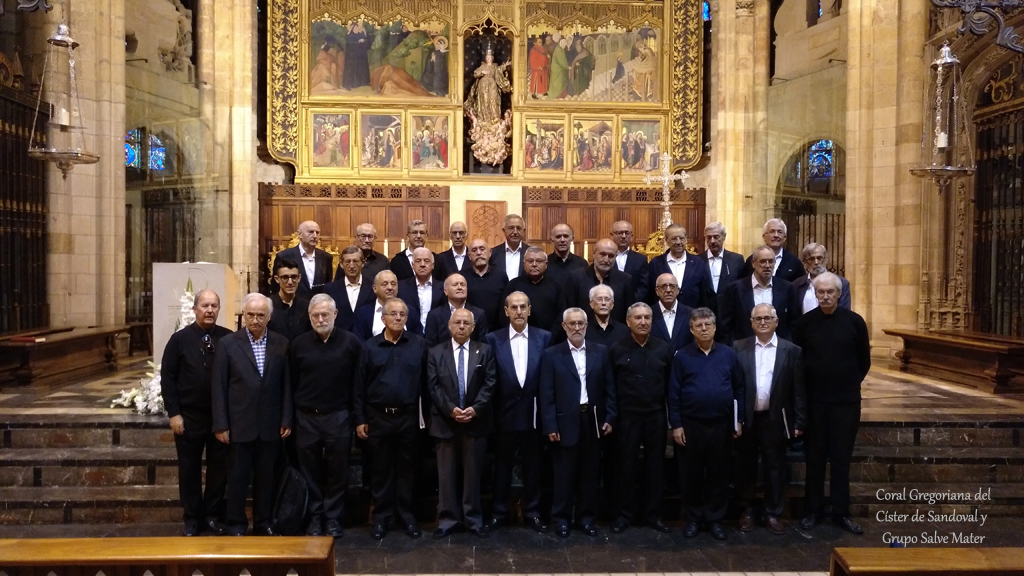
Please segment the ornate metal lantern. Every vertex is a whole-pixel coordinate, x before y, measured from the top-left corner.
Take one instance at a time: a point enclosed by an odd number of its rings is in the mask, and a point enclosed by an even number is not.
[[[49,44],[44,62],[43,77],[36,109],[37,119],[45,95],[54,108],[46,127],[46,137],[37,141],[35,119],[33,125],[29,156],[36,159],[55,163],[62,172],[65,180],[75,165],[97,163],[100,155],[85,150],[84,135],[77,84],[75,50],[80,45],[71,37],[69,25],[62,19],[55,34],[46,40]]]
[[[949,184],[953,178],[972,175],[975,171],[974,157],[966,122],[966,103],[963,96],[960,62],[945,43],[940,49],[939,57],[932,63],[930,99],[926,102],[926,114],[922,144],[922,165],[912,168],[911,173],[919,177],[932,179],[941,188]]]

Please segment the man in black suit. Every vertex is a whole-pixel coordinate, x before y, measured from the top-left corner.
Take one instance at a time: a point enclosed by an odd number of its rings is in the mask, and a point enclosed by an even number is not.
[[[396,276],[399,281],[415,276],[412,265],[413,261],[413,252],[416,248],[425,247],[427,240],[427,227],[424,221],[416,219],[407,224],[406,249],[400,252],[393,257],[390,263],[390,269]]]
[[[817,299],[811,283],[818,276],[827,271],[828,253],[824,245],[812,242],[807,244],[802,250],[801,258],[806,274],[793,282],[797,300],[800,304],[800,313],[805,314],[818,306]],[[850,311],[852,301],[849,282],[843,277],[839,275],[842,285],[842,293],[837,305]]]
[[[590,308],[593,321],[588,323],[586,338],[587,342],[594,342],[608,347],[629,336],[629,330],[624,323],[619,322],[612,318],[612,314],[615,308],[615,295],[610,287],[606,285],[600,284],[590,288]]]
[[[451,248],[438,255],[439,261],[438,267],[442,270],[444,279],[451,274],[458,273],[465,274],[471,264],[467,248],[466,241],[468,232],[466,225],[462,222],[458,221],[451,224],[449,228],[449,235],[451,243]]]
[[[422,336],[422,326],[425,326],[427,313],[444,303],[443,282],[434,278],[434,254],[426,248],[416,248],[413,252],[413,263],[414,277],[398,281],[398,297],[404,301],[409,308],[409,312],[414,318],[413,325],[421,327],[420,334]]]
[[[648,267],[648,261],[647,257],[638,253],[631,249],[634,240],[632,223],[626,221],[618,221],[612,224],[610,236],[617,246],[617,252],[615,258],[615,265],[618,270],[632,275],[634,285],[633,302],[645,301],[649,290]]]
[[[736,480],[739,505],[742,510],[738,530],[745,532],[752,531],[755,521],[753,499],[757,477],[759,455],[763,472],[764,495],[763,506],[758,514],[772,533],[782,535],[785,529],[781,517],[783,510],[785,489],[788,483],[788,465],[785,457],[786,439],[801,437],[806,425],[806,391],[804,383],[804,366],[800,347],[774,335],[778,322],[776,310],[770,304],[760,304],[754,307],[750,319],[755,336],[738,341],[733,345],[745,377],[746,404],[746,429],[737,442],[738,459]]]
[[[491,266],[504,271],[509,279],[513,279],[523,273],[523,258],[525,251],[529,246],[521,240],[526,232],[525,221],[519,215],[509,214],[504,219],[502,230],[506,239],[504,243],[494,246],[491,250],[490,262]]]
[[[787,234],[787,226],[781,219],[771,218],[764,224],[762,238],[766,246],[770,247],[774,252],[773,275],[791,283],[804,274],[804,270],[799,258],[795,255],[784,250]],[[753,273],[755,266],[752,262],[752,258],[748,257],[740,274],[740,279],[749,276]]]
[[[297,291],[298,295],[308,298],[313,294],[321,291],[324,284],[332,280],[334,270],[333,259],[330,254],[318,247],[320,236],[320,227],[315,221],[305,221],[298,226],[299,245],[283,250],[276,255],[275,260],[285,258],[299,264],[301,279]]]
[[[483,461],[486,450],[486,438],[492,426],[491,398],[496,384],[496,365],[492,349],[488,344],[468,341],[475,327],[472,313],[464,308],[453,311],[448,323],[451,339],[429,349],[427,365],[427,380],[432,402],[429,434],[436,439],[438,478],[438,527],[434,534],[435,539],[446,538],[461,524],[478,537],[489,537],[482,515],[480,488]],[[461,469],[463,480],[460,499],[457,480]]]
[[[362,250],[356,246],[350,246],[341,251],[339,269],[335,279],[324,287],[324,293],[332,297],[336,304],[338,313],[335,324],[337,328],[348,331],[352,331],[355,311],[364,305],[371,304],[375,297],[372,286],[374,280],[372,276],[368,278],[364,273]]]
[[[658,277],[665,273],[670,273],[675,276],[679,289],[678,300],[684,305],[692,309],[700,307],[714,307],[715,294],[709,269],[701,259],[686,251],[687,235],[686,228],[679,224],[672,224],[665,230],[665,241],[669,248],[666,252],[652,259],[649,266],[649,276],[651,284],[648,294],[649,303],[653,304],[657,299],[654,284]]]
[[[362,253],[363,257],[363,266],[362,270],[368,285],[372,283],[378,272],[389,269],[389,261],[386,255],[374,250],[374,244],[377,238],[377,230],[371,223],[363,223],[355,227],[355,235],[356,245]],[[342,271],[340,269],[336,274],[336,278],[341,276]]]
[[[563,289],[562,285],[547,273],[549,256],[544,253],[543,249],[537,246],[532,246],[526,250],[524,258],[524,274],[509,282],[506,286],[504,296],[518,291],[524,293],[529,299],[530,306],[529,325],[549,331],[560,324],[560,318],[562,311],[566,308]]]
[[[622,533],[634,520],[640,520],[661,533],[670,533],[670,528],[662,521],[664,482],[664,457],[667,443],[666,398],[667,382],[674,352],[666,342],[651,336],[652,312],[646,303],[639,302],[632,305],[627,312],[627,323],[631,335],[608,348],[614,374],[618,415],[616,448],[618,473],[619,514],[612,527],[613,533]],[[638,504],[636,482],[642,444],[643,448],[645,478],[641,510]]]
[[[493,530],[509,521],[509,497],[517,451],[521,459],[523,487],[523,511],[526,524],[536,531],[542,533],[548,530],[540,511],[541,461],[541,439],[537,421],[540,357],[550,342],[551,333],[528,324],[532,311],[530,299],[523,292],[514,292],[505,297],[505,311],[510,323],[509,328],[496,330],[487,335],[485,341],[492,348],[497,364],[497,381],[492,402],[497,432],[493,509],[488,528]]]
[[[754,262],[754,274],[748,278],[741,278],[728,287],[719,300],[720,321],[721,329],[727,333],[718,340],[729,345],[734,341],[751,337],[754,333],[749,321],[750,312],[756,304],[765,303],[773,305],[779,318],[777,333],[780,338],[792,341],[792,331],[795,320],[799,318],[799,305],[796,300],[796,294],[791,283],[771,274],[774,261],[772,250],[767,245],[755,249],[752,257]]]
[[[655,292],[658,297],[658,303],[652,308],[652,324],[651,335],[668,343],[673,353],[694,340],[689,328],[688,320],[692,309],[680,303],[677,298],[678,288],[675,276],[671,273],[665,273],[656,278]]]
[[[549,254],[548,263],[548,274],[552,279],[565,286],[570,276],[573,272],[587,268],[587,260],[575,254],[571,250],[574,239],[574,231],[568,224],[560,223],[551,228],[550,237],[554,247],[553,252]],[[560,317],[555,322],[560,322]]]
[[[489,329],[494,329],[505,325],[505,318],[502,312],[502,304],[504,292],[509,280],[504,269],[493,266],[490,261],[491,250],[483,239],[474,239],[468,247],[472,264],[463,275],[467,280],[468,295],[467,300],[468,304],[484,310]]]
[[[431,348],[452,338],[447,325],[452,314],[456,309],[467,308],[472,312],[475,327],[470,337],[473,341],[482,342],[488,331],[487,319],[484,311],[467,303],[468,292],[466,279],[460,274],[452,274],[444,282],[444,292],[447,300],[428,314],[424,333],[428,344]]]
[[[572,273],[566,286],[566,304],[575,307],[586,308],[590,300],[590,289],[599,284],[609,285],[614,294],[614,307],[611,317],[624,325],[626,308],[633,303],[633,281],[632,276],[615,268],[616,244],[609,239],[602,239],[594,244],[594,262],[590,267]],[[589,322],[593,323],[593,316],[590,314]]]
[[[221,339],[232,334],[229,330],[216,324],[220,309],[220,298],[211,290],[203,290],[196,294],[193,308],[196,318],[195,322],[174,333],[165,347],[161,364],[161,388],[170,426],[173,432],[178,462],[179,493],[183,508],[183,536],[194,536],[203,531],[218,535],[223,533],[225,477],[227,446],[216,439],[212,430],[211,381],[215,352]],[[203,492],[202,469],[204,449],[206,453],[206,486]]]
[[[711,275],[712,285],[716,294],[724,293],[725,288],[738,278],[744,264],[743,255],[723,249],[726,236],[726,229],[721,222],[716,221],[707,225],[704,231],[705,243],[707,250],[698,256],[707,263]]]
[[[279,287],[279,291],[270,297],[272,307],[274,311],[267,325],[268,329],[284,336],[290,341],[300,334],[312,330],[308,315],[309,297],[297,295],[301,279],[299,264],[287,258],[276,258],[274,265],[274,278]]]
[[[612,368],[606,346],[586,342],[587,316],[581,308],[569,308],[563,314],[563,328],[568,336],[567,341],[549,348],[542,355],[540,371],[539,400],[543,431],[552,445],[554,476],[554,491],[551,515],[557,536],[568,537],[574,509],[576,523],[585,534],[596,537],[597,532],[595,523],[597,494],[600,474],[601,438],[611,433],[617,412],[616,392]]]
[[[377,274],[372,289],[376,297],[374,301],[359,308],[354,312],[352,333],[364,342],[381,333],[386,325],[386,321],[383,317],[384,305],[389,299],[398,297],[398,282],[393,272],[386,270]],[[418,315],[412,315],[402,324],[405,328],[419,335],[423,332],[420,324]]]
[[[215,358],[212,385],[213,429],[219,441],[229,446],[225,522],[228,535],[244,536],[247,527],[246,498],[251,478],[253,482],[253,527],[256,534],[275,535],[272,525],[275,467],[282,440],[291,434],[293,409],[288,362],[288,342],[286,338],[265,328],[272,311],[270,299],[254,292],[243,299],[244,328],[222,339],[220,348]]]

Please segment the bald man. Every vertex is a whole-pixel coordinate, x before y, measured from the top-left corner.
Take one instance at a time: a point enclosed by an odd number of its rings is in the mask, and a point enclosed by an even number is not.
[[[445,278],[451,274],[458,273],[465,274],[472,264],[469,255],[466,242],[468,235],[468,229],[465,223],[458,221],[452,223],[449,228],[449,236],[451,243],[451,248],[439,254],[437,267],[442,271]]]
[[[594,263],[586,268],[575,272],[568,279],[565,293],[568,306],[590,311],[590,289],[599,284],[605,284],[612,288],[614,296],[614,306],[610,317],[620,324],[625,324],[626,309],[635,302],[634,284],[632,276],[615,268],[616,245],[611,239],[602,239],[594,244]],[[594,317],[592,312],[588,312],[588,319],[593,323]]]
[[[301,278],[296,295],[308,299],[314,294],[322,291],[324,285],[332,280],[334,271],[333,258],[325,251],[318,248],[321,233],[319,225],[313,220],[301,222],[297,231],[299,242],[297,246],[283,250],[276,255],[275,260],[283,258],[292,260],[300,264],[299,269]]]

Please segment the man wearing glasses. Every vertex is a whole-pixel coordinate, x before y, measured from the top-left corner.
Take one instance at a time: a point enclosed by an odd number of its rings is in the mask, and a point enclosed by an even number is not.
[[[223,534],[225,475],[227,446],[216,439],[212,432],[211,381],[215,353],[220,340],[232,332],[216,323],[220,309],[219,296],[211,290],[202,290],[196,295],[193,308],[196,318],[195,322],[174,333],[165,347],[161,367],[161,386],[165,405],[173,432],[178,460],[179,492],[183,508],[183,536],[194,536],[202,532],[218,535]],[[205,494],[203,490],[202,475],[203,453],[205,449],[207,462]]]
[[[752,255],[753,273],[750,277],[742,277],[729,286],[719,299],[719,315],[723,334],[719,334],[718,340],[729,345],[734,341],[755,336],[749,320],[750,313],[757,304],[770,304],[775,308],[779,322],[777,330],[778,337],[792,341],[793,324],[799,316],[799,305],[793,285],[779,276],[773,276],[772,272],[775,262],[775,255],[770,246],[765,245],[755,249]]]
[[[278,257],[275,261],[274,268],[274,278],[279,287],[279,291],[270,297],[274,312],[266,326],[270,330],[287,338],[289,342],[299,335],[312,329],[309,319],[308,312],[309,301],[308,297],[299,295],[298,290],[302,280],[298,263],[290,259]]]
[[[364,223],[359,225],[355,229],[355,235],[356,245],[360,250],[363,256],[363,262],[362,272],[367,282],[371,283],[378,272],[389,269],[389,262],[387,256],[374,250],[374,245],[377,238],[377,232],[375,227],[369,223]],[[340,269],[336,274],[336,278],[340,277],[342,272]]]
[[[632,275],[634,284],[634,302],[645,301],[649,287],[648,270],[648,262],[647,257],[631,249],[634,238],[633,225],[629,222],[624,220],[613,223],[611,230],[610,237],[616,244],[618,250],[615,257],[615,265],[618,270]]]
[[[468,270],[467,266],[473,266],[467,250],[466,240],[468,232],[466,225],[462,222],[458,221],[451,224],[449,230],[449,235],[452,247],[439,255],[440,263],[439,267],[442,271],[443,277],[456,273],[465,274]]]
[[[815,292],[810,284],[814,278],[827,271],[828,253],[824,245],[811,242],[802,249],[801,260],[807,274],[797,279],[793,284],[801,307],[800,312],[804,314],[816,308],[818,304]],[[840,276],[842,291],[838,305],[847,310],[851,309],[850,283],[844,278]]]

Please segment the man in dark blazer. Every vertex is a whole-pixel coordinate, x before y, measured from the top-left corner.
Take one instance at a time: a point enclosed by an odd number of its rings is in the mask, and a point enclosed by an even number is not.
[[[504,219],[502,230],[506,238],[505,242],[491,248],[490,265],[505,272],[508,279],[513,279],[523,274],[525,250],[530,246],[521,240],[526,232],[525,221],[519,215],[509,214]]]
[[[451,243],[450,249],[438,254],[438,266],[441,270],[444,278],[453,273],[460,273],[464,274],[472,264],[470,260],[466,242],[468,232],[466,225],[462,222],[458,221],[451,224],[449,228],[449,235]]]
[[[688,320],[692,309],[680,303],[677,298],[678,290],[675,276],[670,273],[664,273],[656,279],[655,290],[659,300],[652,308],[652,322],[651,335],[668,343],[673,353],[693,341],[693,336],[689,328]]]
[[[384,330],[386,322],[382,317],[385,303],[392,298],[396,298],[398,293],[398,282],[393,272],[386,270],[379,273],[375,279],[372,290],[376,297],[374,301],[357,309],[353,316],[352,333],[364,343]],[[423,333],[418,314],[414,315],[410,314],[405,325],[406,329],[418,335]]]
[[[277,254],[275,259],[286,258],[298,263],[301,276],[297,294],[307,299],[316,293],[321,292],[324,285],[332,280],[334,271],[333,257],[325,251],[318,248],[320,233],[320,226],[315,221],[305,221],[299,225],[298,232],[299,244],[294,247],[285,249]]]
[[[528,297],[530,305],[529,325],[549,331],[556,327],[560,328],[562,311],[566,308],[563,285],[547,273],[549,257],[540,246],[532,246],[526,250],[524,258],[524,274],[506,284],[504,296],[519,291]]]
[[[402,299],[408,306],[410,315],[415,315],[413,326],[419,326],[422,336],[422,328],[425,324],[427,314],[433,309],[444,303],[443,281],[437,280],[434,276],[434,254],[425,248],[416,248],[414,252],[413,266],[414,272],[414,277],[398,281],[398,298]]]
[[[298,287],[301,283],[300,264],[286,258],[276,258],[274,265],[274,279],[279,287],[278,291],[270,296],[271,305],[274,312],[267,324],[269,330],[285,336],[289,342],[299,335],[312,329],[308,315],[309,297],[298,295]]]
[[[406,249],[396,254],[391,260],[389,268],[396,276],[399,281],[414,277],[413,263],[413,252],[416,248],[425,247],[427,240],[427,227],[424,221],[416,219],[407,224]]]
[[[219,297],[211,290],[203,290],[196,294],[193,308],[196,318],[195,322],[174,333],[165,347],[161,364],[161,388],[170,426],[173,432],[178,462],[179,493],[183,508],[183,536],[194,536],[203,531],[218,535],[223,533],[225,477],[227,446],[216,439],[212,429],[211,384],[214,356],[221,339],[232,334],[228,329],[216,324],[220,309]],[[204,449],[206,453],[206,485],[204,494],[202,469]]]
[[[377,230],[371,223],[363,223],[355,227],[355,241],[356,245],[360,250],[363,256],[363,267],[362,271],[368,284],[372,283],[378,272],[389,269],[390,263],[387,256],[374,250],[374,245],[377,238]],[[335,273],[336,278],[340,277],[342,273],[341,266],[339,263],[339,270]]]
[[[587,260],[575,254],[571,250],[574,239],[574,230],[567,224],[561,223],[553,226],[550,232],[550,238],[553,244],[553,252],[549,254],[547,275],[552,279],[565,286],[570,275],[576,271],[587,268]],[[561,318],[557,318],[556,323],[560,322]]]
[[[634,240],[632,223],[623,220],[613,223],[610,236],[617,246],[617,252],[615,258],[615,266],[620,271],[630,274],[633,278],[634,286],[633,302],[646,301],[649,288],[648,269],[648,261],[647,257],[631,249]]]
[[[652,259],[649,266],[650,288],[648,292],[649,303],[654,304],[657,300],[654,283],[663,273],[671,273],[676,277],[679,288],[678,300],[684,305],[693,309],[700,307],[714,307],[715,294],[709,269],[700,258],[686,251],[687,233],[685,227],[679,224],[672,224],[665,231],[665,241],[669,248],[666,252]]]
[[[505,325],[505,319],[502,306],[504,291],[509,281],[505,269],[493,266],[490,261],[491,250],[483,239],[474,239],[470,244],[468,249],[472,263],[463,276],[466,278],[468,290],[467,301],[470,305],[484,310],[489,329],[495,329]],[[520,260],[525,261],[525,249]]]
[[[781,219],[771,218],[764,225],[762,238],[765,244],[773,250],[774,256],[773,275],[791,283],[804,274],[803,267],[798,257],[784,249],[787,236],[787,226]],[[740,278],[748,277],[754,272],[752,257],[748,257],[740,274]]]
[[[698,256],[707,263],[711,275],[712,285],[716,294],[721,294],[733,282],[737,279],[744,266],[744,257],[740,254],[723,249],[726,236],[725,226],[720,222],[716,221],[706,225],[704,232],[706,250]]]
[[[574,509],[576,523],[586,535],[595,536],[597,532],[595,523],[602,437],[612,433],[617,414],[616,392],[612,368],[606,346],[586,342],[587,316],[581,308],[569,308],[563,314],[563,327],[568,337],[567,341],[549,348],[543,353],[540,370],[539,401],[543,432],[551,443],[554,474],[554,491],[551,515],[557,536],[568,537]]]
[[[488,331],[488,326],[485,312],[481,309],[467,304],[467,298],[468,292],[466,280],[461,274],[453,274],[444,280],[444,292],[447,300],[428,314],[424,334],[429,346],[433,347],[443,342],[449,341],[451,337],[448,326],[453,311],[462,308],[466,308],[472,312],[475,327],[470,338],[476,342],[482,342]]]
[[[451,338],[428,350],[427,370],[428,388],[432,401],[430,424],[430,435],[436,439],[438,478],[438,527],[434,534],[435,539],[445,538],[461,525],[479,537],[489,537],[482,515],[480,488],[483,461],[486,450],[486,438],[492,426],[491,399],[496,383],[496,365],[492,349],[487,344],[469,341],[474,328],[473,313],[464,308],[453,311],[448,324]],[[457,482],[460,468],[463,480],[460,499]]]
[[[826,247],[820,244],[811,242],[804,247],[801,254],[801,258],[806,274],[793,282],[797,300],[800,304],[800,313],[804,314],[819,306],[812,284],[813,279],[827,271],[828,253]],[[839,299],[838,306],[850,311],[851,305],[850,284],[844,277],[840,276],[842,287],[842,293]]]
[[[505,297],[505,310],[510,326],[489,333],[484,341],[492,348],[497,362],[497,383],[492,403],[497,432],[493,509],[488,527],[493,530],[509,521],[509,497],[517,451],[521,457],[523,488],[523,513],[526,524],[539,533],[547,532],[548,528],[541,515],[540,506],[541,471],[541,440],[538,425],[538,412],[539,368],[541,355],[550,343],[551,334],[543,329],[529,326],[528,322],[531,315],[531,302],[525,293],[516,291]]]
[[[633,279],[629,274],[619,271],[615,266],[616,244],[609,239],[602,239],[594,244],[594,263],[586,268],[575,272],[570,276],[566,286],[566,305],[589,310],[590,289],[599,284],[605,284],[612,288],[614,295],[614,305],[611,318],[624,325],[626,309],[634,302]],[[593,322],[593,316],[588,313],[589,322]]]
[[[763,473],[764,496],[762,508],[758,512],[768,529],[775,534],[783,534],[784,526],[782,519],[785,489],[788,484],[788,466],[785,453],[787,439],[800,437],[806,428],[806,393],[802,353],[799,347],[774,335],[779,321],[774,308],[766,303],[754,307],[750,319],[755,336],[738,341],[734,345],[738,361],[745,375],[746,413],[746,428],[737,442],[738,459],[736,480],[739,506],[741,510],[738,530],[746,532],[753,529],[755,521],[753,498],[757,480],[758,460],[760,456]]]
[[[218,439],[229,447],[226,500],[226,528],[229,535],[244,536],[247,527],[246,498],[251,478],[253,482],[253,524],[255,534],[274,535],[272,509],[275,485],[275,467],[282,440],[291,434],[293,410],[288,361],[288,342],[286,338],[265,328],[272,311],[269,298],[256,293],[247,295],[243,301],[244,328],[222,339],[220,348],[215,358],[212,385],[213,429]]]
[[[339,270],[334,280],[324,286],[324,293],[330,296],[336,303],[338,313],[335,322],[335,327],[347,331],[352,331],[355,311],[361,307],[372,303],[375,298],[372,286],[374,277],[366,278],[363,267],[363,255],[361,249],[355,246],[348,246],[341,252]]]
[[[779,321],[777,333],[780,338],[792,341],[793,326],[800,315],[795,291],[791,283],[771,274],[774,260],[770,246],[762,246],[754,250],[753,256],[755,268],[753,276],[741,278],[728,287],[719,300],[720,324],[721,330],[726,332],[718,341],[731,345],[733,341],[754,336],[749,320],[750,311],[764,299],[767,291],[771,291],[771,303],[776,310]]]

